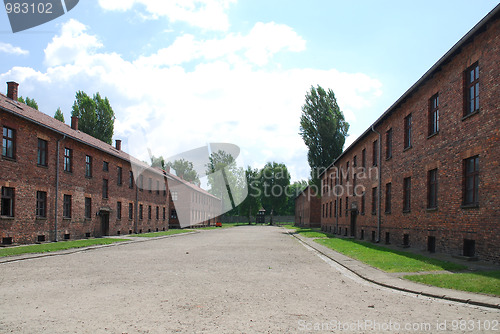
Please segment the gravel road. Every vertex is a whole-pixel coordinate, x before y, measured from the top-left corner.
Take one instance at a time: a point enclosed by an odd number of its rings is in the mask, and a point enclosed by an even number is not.
[[[347,333],[362,332],[439,332],[443,330],[461,332],[479,332],[496,324],[496,333],[500,333],[499,311],[416,296],[379,287],[361,280],[322,258],[290,236],[281,228],[265,226],[243,226],[109,247],[75,253],[0,264],[0,333],[271,333],[290,333],[332,331],[338,328]]]

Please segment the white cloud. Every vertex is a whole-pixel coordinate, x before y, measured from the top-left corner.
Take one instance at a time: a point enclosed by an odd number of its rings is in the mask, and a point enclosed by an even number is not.
[[[271,66],[262,67],[277,53],[303,50],[306,42],[289,27],[273,23],[256,25],[247,35],[231,35],[219,40],[198,40],[192,35],[181,36],[171,45],[150,56],[129,61],[114,53],[99,52],[100,43],[97,37],[87,33],[84,25],[71,19],[62,27],[61,34],[53,38],[45,50],[48,70],[44,73],[27,68],[15,68],[0,76],[0,80],[19,80],[21,90],[29,93],[32,86],[36,87],[39,105],[50,114],[65,100],[68,115],[76,90],[83,90],[90,94],[98,91],[109,98],[117,116],[115,127],[115,137],[124,139],[124,148],[144,160],[148,160],[147,145],[155,155],[171,156],[213,142],[228,142],[241,146],[243,162],[254,167],[261,167],[268,161],[284,162],[291,169],[293,179],[308,178],[307,150],[299,135],[299,120],[304,97],[312,84],[334,89],[339,104],[349,122],[354,115],[372,104],[382,91],[380,82],[364,74],[340,72],[334,69],[324,70],[301,68],[286,70],[275,69]],[[198,60],[189,69],[182,67],[185,61]],[[77,49],[70,52],[67,45],[72,45]],[[250,50],[258,50],[249,56]],[[56,89],[58,98],[53,98]]]
[[[8,43],[6,43],[0,42],[0,52],[17,55],[28,55],[29,53],[30,52],[19,47],[14,46]]]
[[[166,17],[172,22],[185,22],[192,26],[208,30],[227,31],[230,25],[226,11],[231,3],[235,3],[237,0],[143,0],[99,0],[99,4],[104,10],[125,11],[131,10],[136,5],[142,5],[149,19],[156,19]]]

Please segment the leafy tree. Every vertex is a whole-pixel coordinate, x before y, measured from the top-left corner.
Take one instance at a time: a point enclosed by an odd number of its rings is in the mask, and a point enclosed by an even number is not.
[[[290,184],[290,175],[286,166],[282,163],[268,162],[260,172],[260,181],[262,193],[261,202],[267,213],[271,214],[271,225],[273,221],[272,216],[277,214],[281,214],[287,202],[287,189]]]
[[[259,171],[248,166],[247,170],[245,170],[245,175],[248,187],[248,195],[245,199],[239,206],[239,214],[248,218],[250,224],[250,217],[255,216],[260,208],[260,198],[261,194],[259,178]]]
[[[38,110],[38,105],[36,101],[35,100],[28,97],[26,97],[26,101],[22,96],[20,97],[18,97],[18,101],[27,105],[30,107],[34,108],[34,109]]]
[[[166,163],[166,166],[173,168],[176,172],[176,175],[180,177],[189,182],[194,182],[194,183],[199,185],[200,183],[199,175],[198,174],[194,168],[194,166],[192,162],[186,160],[181,158],[181,159]]]
[[[209,157],[209,162],[206,166],[206,171],[209,188],[210,186],[209,192],[222,200],[222,208],[223,212],[229,212],[230,215],[238,214],[237,206],[244,200],[247,195],[247,187],[246,180],[243,168],[238,168],[238,167],[234,158],[231,154],[221,150],[212,153]]]
[[[57,108],[56,112],[55,113],[54,118],[64,123],[65,123],[64,116],[60,108]]]
[[[151,161],[151,166],[154,167],[158,167],[164,169],[166,166],[165,161],[163,157],[163,156],[156,157],[153,155],[150,157]]]
[[[309,149],[308,154],[308,162],[311,168],[311,177],[314,184],[320,188],[319,176],[321,169],[328,166],[342,153],[345,140],[350,125],[345,121],[344,116],[337,103],[334,93],[330,88],[326,92],[319,84],[316,89],[311,85],[311,90],[306,94],[305,103],[302,107],[302,112],[300,120],[300,134],[306,145]]]
[[[115,117],[114,112],[107,97],[103,99],[98,92],[91,99],[84,91],[78,91],[76,94],[76,98],[72,108],[72,116],[76,116],[79,117],[79,130],[88,134],[109,144],[112,144],[112,138],[114,130],[114,125]]]

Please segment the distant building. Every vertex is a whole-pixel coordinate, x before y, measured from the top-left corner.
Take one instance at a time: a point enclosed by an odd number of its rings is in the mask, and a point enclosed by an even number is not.
[[[295,226],[306,227],[321,227],[321,199],[312,186],[307,186],[295,199]]]
[[[364,240],[415,247],[432,252],[442,252],[500,262],[500,85],[500,38],[499,5],[454,46],[370,127],[344,151],[322,175],[321,224],[323,230]]]

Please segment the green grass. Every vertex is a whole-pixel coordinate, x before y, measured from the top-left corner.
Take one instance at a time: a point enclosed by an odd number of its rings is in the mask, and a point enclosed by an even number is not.
[[[64,241],[51,243],[32,245],[13,247],[4,248],[0,249],[0,257],[25,254],[30,253],[43,253],[69,249],[76,248],[86,247],[96,245],[104,245],[118,242],[127,241],[130,239],[121,239],[103,238],[101,239],[89,239],[69,241]]]
[[[193,230],[187,229],[171,229],[167,231],[154,232],[137,234],[130,235],[130,236],[137,237],[149,237],[147,238],[155,237],[171,235],[178,234],[182,233],[193,232]]]
[[[444,274],[436,274],[412,275],[404,276],[404,278],[415,282],[452,289],[466,291],[477,293],[490,294],[500,296],[500,271],[491,271],[487,272],[464,273]]]
[[[297,227],[289,224],[282,226],[288,229],[293,229],[296,231],[293,233],[297,233],[305,237],[310,238],[328,238],[334,236],[331,234],[323,232],[318,228],[309,228]]]
[[[350,257],[387,272],[408,272],[431,271],[447,270],[454,271],[467,269],[465,266],[453,263],[430,258],[424,256],[402,251],[395,250],[365,242],[346,239],[332,238],[326,239],[317,239],[316,242],[332,249]]]

